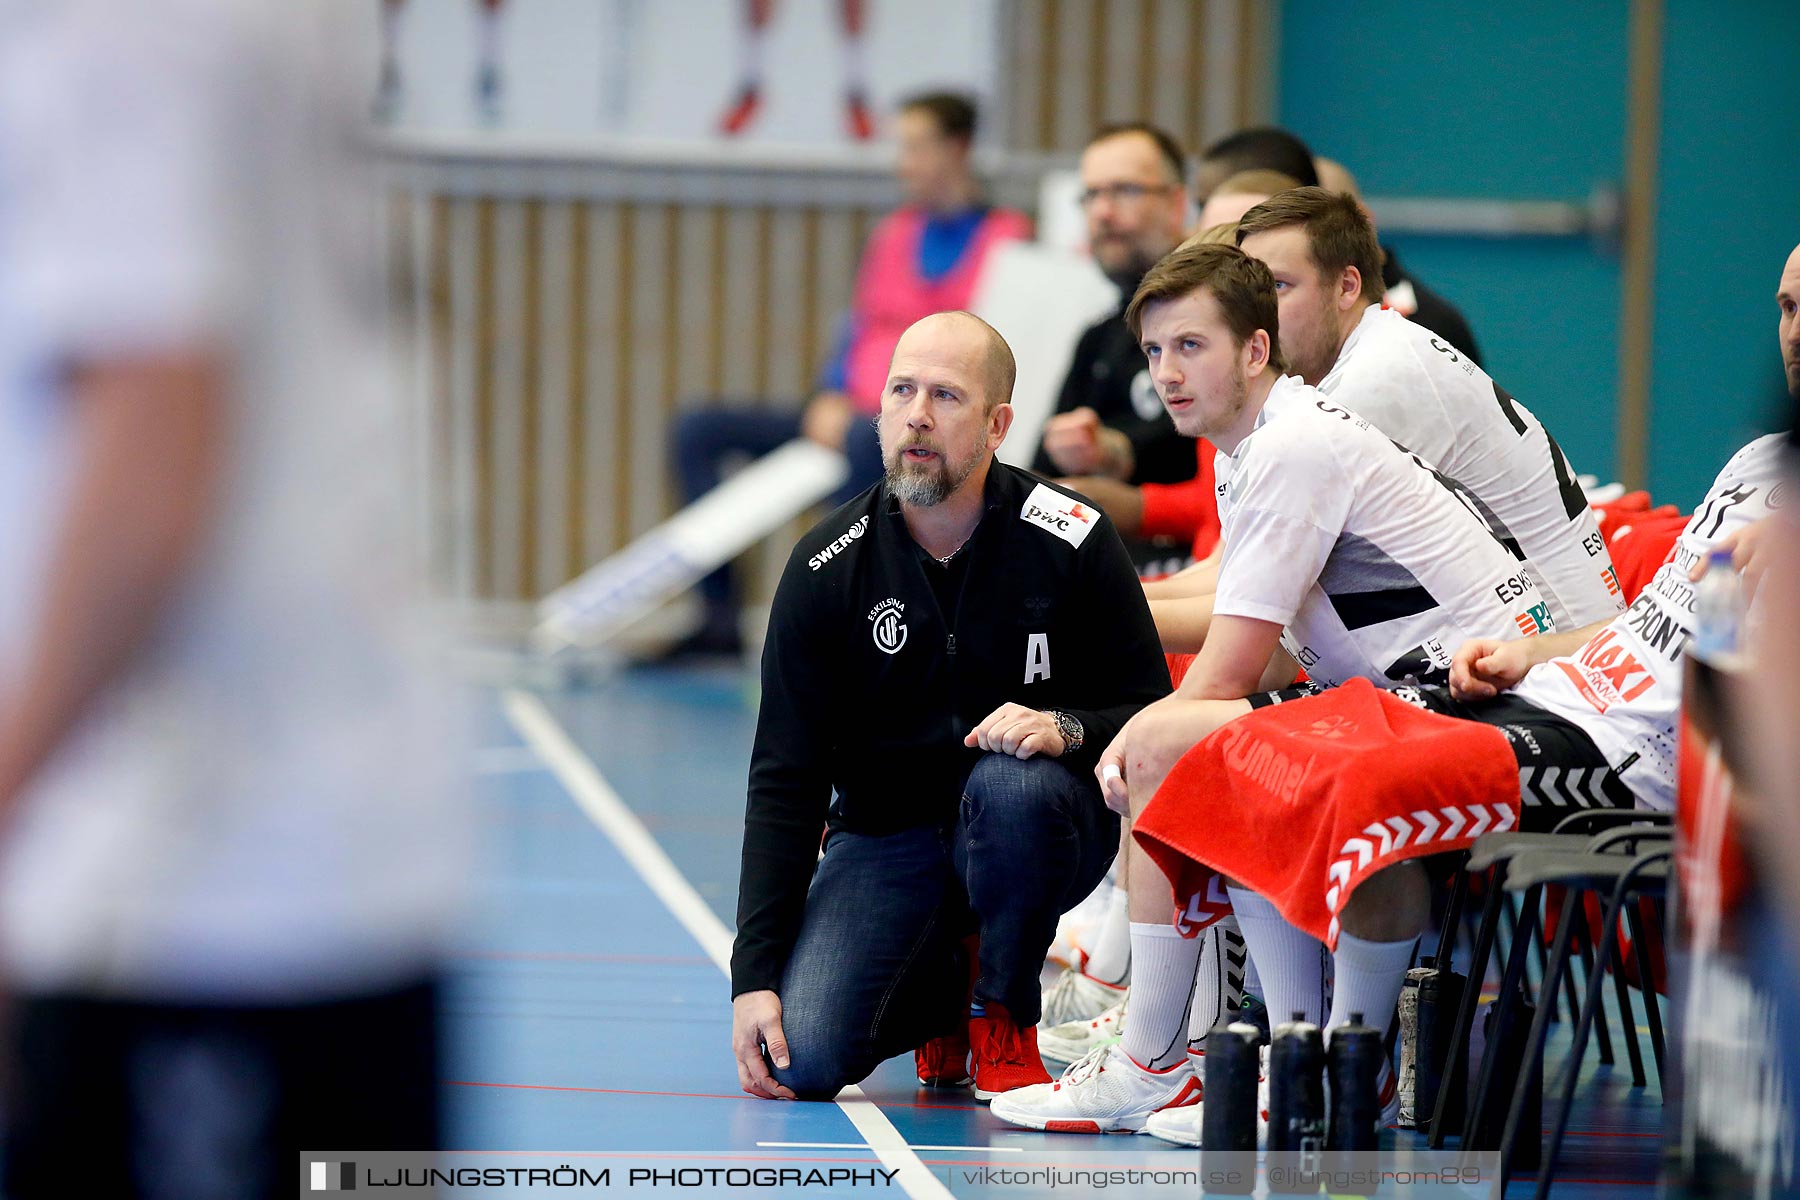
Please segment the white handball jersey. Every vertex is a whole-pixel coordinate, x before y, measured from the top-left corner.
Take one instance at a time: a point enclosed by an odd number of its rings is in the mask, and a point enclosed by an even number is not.
[[[218,517],[154,629],[20,795],[0,843],[0,975],[24,990],[194,1003],[298,1003],[393,987],[433,969],[455,928],[473,835],[454,686],[437,668],[438,629],[423,603],[407,511],[408,418],[380,347],[378,196],[352,153],[362,114],[347,72],[357,60],[330,4],[246,5],[237,0],[0,0],[0,469],[0,696],[14,687],[38,619],[52,544],[78,468],[75,403],[65,385],[69,364],[126,361],[147,353],[216,351],[229,359],[230,467],[219,481]]]
[[[1495,524],[1529,561],[1560,626],[1569,629],[1604,620],[1624,608],[1622,591],[1594,517],[1569,462],[1546,428],[1463,353],[1389,307],[1369,306],[1319,389],[1466,487],[1490,512]]]
[[[1292,376],[1277,380],[1254,429],[1233,455],[1217,454],[1216,467],[1224,546],[1214,612],[1283,624],[1283,644],[1316,682],[1331,687],[1358,676],[1383,687],[1444,681],[1455,649],[1465,638],[1531,635],[1554,628],[1554,618],[1526,567],[1502,543],[1463,488],[1318,391]]]
[[[1676,727],[1681,698],[1682,652],[1694,624],[1696,585],[1688,581],[1689,570],[1717,540],[1781,507],[1786,498],[1783,437],[1772,434],[1749,443],[1728,461],[1678,540],[1671,555],[1629,609],[1588,640],[1576,653],[1535,666],[1516,687],[1516,695],[1584,729],[1643,806],[1667,811],[1674,806]]]

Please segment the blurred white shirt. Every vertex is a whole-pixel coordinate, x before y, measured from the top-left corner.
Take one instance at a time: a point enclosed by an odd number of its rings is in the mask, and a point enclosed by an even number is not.
[[[232,368],[232,448],[223,508],[204,560],[130,672],[111,688],[28,791],[0,849],[0,973],[22,988],[161,998],[302,1000],[413,979],[435,959],[465,875],[468,826],[452,689],[430,669],[433,637],[416,604],[404,518],[407,452],[403,407],[382,378],[377,199],[355,168],[351,147],[360,99],[347,49],[322,26],[330,4],[246,4],[220,0],[0,0],[0,366],[0,690],[17,670],[69,475],[69,411],[60,368],[143,350],[218,347]]]

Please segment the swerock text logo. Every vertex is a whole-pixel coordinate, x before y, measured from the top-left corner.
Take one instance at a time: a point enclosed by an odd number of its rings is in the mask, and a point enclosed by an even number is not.
[[[879,603],[869,612],[868,617],[872,625],[872,637],[877,648],[890,655],[894,654],[903,647],[907,639],[908,627],[902,619],[905,605],[896,598],[889,598]]]
[[[356,1190],[357,1171],[355,1162],[348,1161],[333,1163],[316,1161],[309,1164],[309,1192],[319,1192]]]
[[[844,551],[852,543],[863,535],[869,523],[869,517],[865,515],[850,526],[842,534],[808,559],[809,570],[817,571]]]

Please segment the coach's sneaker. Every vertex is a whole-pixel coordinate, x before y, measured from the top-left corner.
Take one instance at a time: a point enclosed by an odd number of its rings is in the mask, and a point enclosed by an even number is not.
[[[974,1094],[977,1100],[988,1101],[1004,1093],[1038,1084],[1048,1084],[1050,1079],[1037,1048],[1037,1030],[1035,1026],[1022,1026],[1013,1021],[1005,1006],[990,1001],[986,1003],[984,1014],[970,1017],[968,1035],[974,1061]]]
[[[970,1044],[967,1024],[955,1032],[932,1039],[915,1050],[915,1064],[917,1079],[922,1086],[936,1088],[960,1087],[972,1082],[969,1070]]]
[[[1117,1044],[1098,1048],[1070,1067],[1057,1082],[1019,1090],[996,1099],[991,1107],[994,1114],[1011,1123],[1048,1132],[1128,1132],[1140,1130],[1149,1116],[1160,1110],[1194,1104],[1199,1100],[1199,1086],[1185,1058],[1163,1071],[1150,1071],[1140,1066]]]
[[[1040,1031],[1037,1044],[1041,1055],[1046,1061],[1074,1063],[1097,1047],[1117,1042],[1122,1034],[1126,1000],[1122,999],[1095,1018],[1068,1022]]]
[[[1154,1113],[1145,1122],[1142,1132],[1171,1143],[1189,1147],[1200,1147],[1204,1105],[1203,1093],[1200,1102]],[[1257,1143],[1260,1148],[1266,1146],[1269,1110],[1269,1084],[1266,1070],[1267,1058],[1264,1050],[1257,1094]],[[1188,1062],[1197,1079],[1204,1080],[1204,1054],[1189,1054]]]
[[[1042,1015],[1038,1027],[1048,1030],[1073,1021],[1093,1020],[1124,999],[1128,985],[1108,983],[1087,974],[1082,968],[1085,964],[1085,955],[1079,962],[1063,970],[1052,985],[1042,993]]]

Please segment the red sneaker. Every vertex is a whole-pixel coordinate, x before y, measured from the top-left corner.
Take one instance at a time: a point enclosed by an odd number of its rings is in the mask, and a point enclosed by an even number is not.
[[[845,113],[847,128],[853,139],[860,141],[870,141],[875,135],[875,121],[865,97],[860,91],[852,91],[845,96]]]
[[[970,1018],[969,1037],[974,1057],[974,1095],[978,1100],[987,1101],[1000,1094],[1030,1085],[1051,1083],[1051,1077],[1045,1069],[1037,1047],[1036,1025],[1019,1026],[1003,1005],[988,1001],[984,1015]]]
[[[746,86],[740,90],[733,104],[720,119],[720,133],[727,137],[734,137],[743,133],[758,115],[761,103],[759,90],[753,86]]]
[[[929,1040],[915,1050],[915,1063],[917,1078],[922,1086],[936,1088],[962,1087],[972,1081],[969,1071],[970,1044],[968,1027],[966,1023],[958,1031]]]

